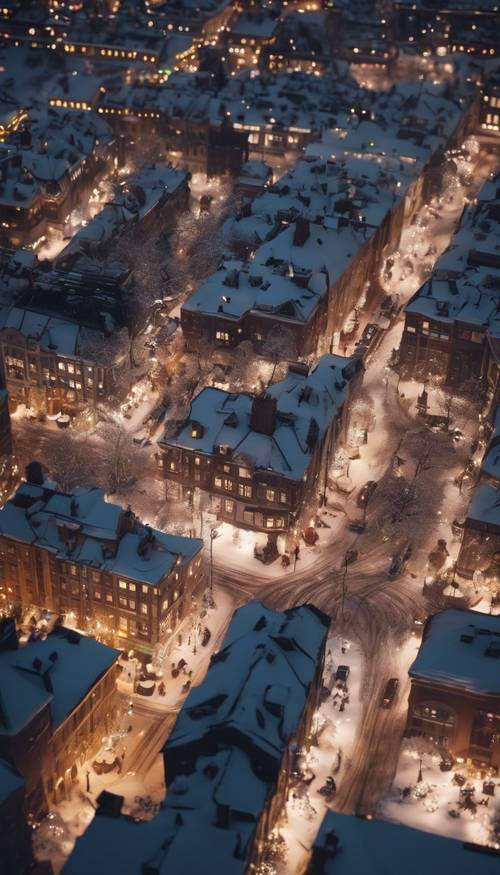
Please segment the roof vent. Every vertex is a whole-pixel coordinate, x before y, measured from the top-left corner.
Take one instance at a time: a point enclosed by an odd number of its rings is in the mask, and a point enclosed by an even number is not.
[[[485,655],[493,658],[500,659],[500,642],[490,642],[489,646],[485,650]]]
[[[460,637],[460,641],[464,643],[470,644],[473,642],[474,638],[473,634],[467,633],[463,633]]]

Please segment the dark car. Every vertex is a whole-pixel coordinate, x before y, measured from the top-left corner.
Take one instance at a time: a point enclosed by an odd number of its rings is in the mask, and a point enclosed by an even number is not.
[[[350,671],[349,666],[345,665],[339,665],[336,670],[335,679],[336,682],[346,684]]]
[[[376,489],[378,485],[376,481],[368,481],[361,489],[357,497],[357,505],[362,508],[365,508]]]
[[[391,678],[387,682],[381,703],[382,707],[389,708],[392,704],[397,692],[399,685],[399,680],[396,678]]]
[[[441,757],[440,770],[444,772],[445,771],[452,771],[454,764],[454,759],[449,752],[442,752]]]
[[[379,331],[379,326],[374,323],[368,323],[365,327],[360,338],[356,341],[355,346],[359,346],[364,347],[368,350],[375,341]]]
[[[406,565],[412,554],[412,548],[409,542],[404,549],[400,553],[392,555],[391,563],[388,572],[389,577],[394,578],[398,577],[403,572]]]

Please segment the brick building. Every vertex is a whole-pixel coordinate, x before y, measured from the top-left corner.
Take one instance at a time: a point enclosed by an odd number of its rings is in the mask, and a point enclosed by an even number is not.
[[[43,640],[29,641],[21,647],[13,619],[4,619],[1,626],[0,661],[0,689],[2,706],[0,713],[0,756],[10,761],[25,780],[27,811],[36,817],[46,813],[49,807],[66,796],[77,776],[78,768],[102,744],[102,735],[111,728],[117,706],[116,691],[116,667],[119,651],[64,627],[57,627]]]
[[[330,619],[309,604],[278,613],[255,601],[235,611],[225,637],[202,683],[190,691],[163,751],[168,794],[157,815],[150,821],[137,823],[120,812],[123,798],[103,793],[97,815],[77,842],[64,870],[64,875],[108,875],[109,860],[102,847],[113,847],[113,866],[122,873],[137,875],[147,872],[226,873],[245,875],[257,871],[262,861],[265,840],[282,815],[296,761],[295,752],[308,741],[322,686],[323,664]]]
[[[67,495],[50,486],[29,482],[22,485],[0,511],[0,596],[4,605],[45,608],[75,618],[80,626],[88,628],[101,638],[125,648],[133,648],[143,653],[151,653],[158,641],[162,640],[190,610],[194,601],[202,596],[204,580],[201,552],[202,540],[170,535],[143,525],[130,509],[125,512],[120,506],[106,502],[101,488],[81,489]]]
[[[419,652],[409,671],[411,681],[406,734],[426,738],[453,755],[473,762],[484,767],[498,768],[500,764],[500,673],[498,669],[500,654],[500,617],[455,609],[449,609],[430,617],[427,622]]]
[[[324,355],[310,371],[305,364],[290,365],[287,378],[270,386],[264,395],[234,394],[210,387],[205,388],[192,402],[189,416],[174,435],[163,437],[159,442],[161,463],[169,491],[179,497],[192,497],[195,488],[208,492],[220,519],[246,529],[265,532],[275,537],[280,533],[285,533],[298,521],[308,502],[315,505],[319,495],[325,488],[328,469],[337,445],[345,436],[348,416],[348,401],[362,377],[362,364],[358,359]]]

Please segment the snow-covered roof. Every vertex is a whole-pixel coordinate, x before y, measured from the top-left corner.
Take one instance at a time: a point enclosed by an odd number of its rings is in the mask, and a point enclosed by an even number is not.
[[[474,490],[467,514],[467,521],[472,523],[476,522],[495,528],[500,529],[500,488],[490,483],[480,483]]]
[[[500,616],[488,615],[469,610],[449,609],[432,616],[426,626],[424,636],[416,658],[408,671],[412,679],[463,689],[470,693],[500,696],[500,674],[499,667],[500,645]]]
[[[15,329],[27,339],[37,340],[41,348],[64,356],[75,357],[78,353],[78,339],[80,327],[73,323],[42,313],[15,307],[0,309],[0,329]]]
[[[115,236],[121,233],[132,224],[139,222],[159,204],[165,201],[186,183],[187,175],[185,171],[166,166],[146,164],[138,172],[122,181],[122,190],[91,219],[88,224],[80,228],[65,248],[59,254],[55,262],[63,262],[67,256],[83,252],[90,253],[98,246],[108,242]]]
[[[111,817],[97,816],[77,842],[64,870],[64,875],[107,875],[110,861],[104,849],[113,846],[113,864],[119,875],[139,875],[153,859],[159,875],[203,875],[207,872],[228,875],[244,875],[260,815],[276,787],[282,760],[300,723],[323,652],[330,619],[312,606],[306,605],[281,612],[274,611],[257,602],[251,602],[235,612],[221,647],[214,657],[204,681],[190,692],[164,749],[167,772],[172,764],[166,800],[153,820],[137,824],[127,816]],[[192,769],[188,775],[176,769],[180,749],[193,748]],[[218,813],[230,809],[230,818],[223,822]]]
[[[494,480],[500,485],[500,407],[498,407],[495,414],[494,429],[492,433],[481,462],[481,473]]]
[[[174,436],[162,438],[161,446],[184,448],[208,455],[219,452],[219,446],[228,450],[233,460],[241,458],[245,465],[295,480],[300,480],[308,469],[313,448],[323,437],[348,396],[350,382],[361,366],[358,359],[325,354],[308,373],[298,372],[291,367],[285,379],[269,387],[268,393],[276,402],[276,416],[274,432],[270,435],[254,431],[250,425],[254,396],[244,393],[235,394],[207,386],[192,401],[189,417]],[[193,427],[193,423],[201,425],[201,430]]]
[[[57,628],[44,640],[31,641],[17,649],[5,649],[0,651],[0,735],[16,735],[45,706],[49,705],[53,729],[57,728],[72,712],[85,697],[99,679],[118,659],[120,651],[71,630]]]
[[[226,261],[191,295],[182,307],[183,311],[215,316],[219,319],[240,320],[252,312],[274,314],[287,321],[304,323],[308,321],[328,292],[328,274],[325,268],[325,259],[321,263],[320,252],[316,260],[318,267],[305,274],[301,268],[308,268],[299,261],[301,253],[297,253],[297,264],[291,261],[292,253],[287,253],[284,240],[279,236],[275,241],[276,258],[267,250],[264,260],[247,264],[235,260]]]
[[[500,224],[497,219],[500,206],[500,173],[483,186],[475,203],[470,204],[464,211],[460,224],[448,247],[435,264],[433,274],[416,293],[405,308],[407,314],[416,314],[440,322],[449,324],[455,322],[488,335],[495,340],[500,338],[500,315],[499,300],[500,278]]]
[[[324,875],[367,875],[372,872],[386,875],[419,875],[423,872],[434,873],[451,872],[455,875],[492,875],[498,868],[500,861],[498,853],[490,849],[398,824],[328,811],[324,818],[314,844],[312,863],[306,875],[316,875],[320,872]]]
[[[327,634],[329,618],[309,605],[291,609],[282,613],[267,608],[259,602],[251,602],[235,612],[221,647],[213,658],[208,672],[202,684],[192,689],[186,699],[164,749],[167,767],[170,759],[175,772],[176,751],[198,743],[210,734],[218,739],[218,746],[233,745],[245,747],[244,738],[264,755],[276,761],[278,767],[289,738],[299,723]],[[233,797],[232,808],[237,808],[238,786],[227,784],[227,791]]]
[[[176,566],[188,564],[202,549],[203,540],[167,534],[144,525],[130,512],[125,513],[120,506],[106,501],[101,488],[79,489],[70,494],[61,493],[46,486],[42,487],[28,483],[20,486],[15,496],[0,509],[0,533],[19,542],[34,544],[70,562],[90,566],[146,584],[158,585]]]

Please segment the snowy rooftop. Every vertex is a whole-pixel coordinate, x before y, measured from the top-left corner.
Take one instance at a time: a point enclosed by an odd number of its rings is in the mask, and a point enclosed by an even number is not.
[[[71,495],[29,483],[19,487],[15,496],[0,509],[0,533],[17,541],[34,544],[68,561],[100,569],[105,572],[121,575],[135,581],[157,585],[179,564],[183,565],[189,562],[202,550],[202,540],[167,534],[145,526],[130,512],[125,513],[120,506],[105,501],[103,490],[96,488],[75,490]]]
[[[0,188],[0,205],[27,207],[34,197],[45,192],[49,185],[51,196],[62,195],[69,183],[70,174],[83,165],[88,157],[95,152],[103,151],[115,136],[108,124],[96,114],[89,112],[71,112],[48,109],[41,111],[31,109],[30,114],[30,145],[16,132],[10,135],[2,146],[1,153],[4,174]]]
[[[487,331],[492,338],[500,338],[500,224],[498,220],[500,205],[500,174],[483,186],[476,203],[470,204],[463,213],[461,223],[449,246],[437,261],[432,276],[416,293],[405,308],[408,314],[415,313],[437,321],[449,323],[455,321],[483,332]]]
[[[189,693],[165,748],[167,770],[171,761],[173,779],[169,783],[166,800],[155,819],[137,824],[125,815],[117,818],[96,816],[82,837],[78,839],[63,875],[108,875],[109,858],[104,849],[112,845],[114,865],[121,875],[140,875],[152,860],[159,875],[204,875],[207,871],[227,875],[243,875],[247,870],[246,858],[261,813],[274,789],[289,741],[298,727],[322,653],[330,620],[310,605],[306,605],[283,612],[272,611],[258,602],[251,602],[235,612],[220,650],[214,657],[204,681]],[[179,748],[194,748],[193,768],[189,774],[175,774]],[[228,809],[232,813],[226,826],[222,825],[220,813]]]
[[[41,710],[49,704],[53,728],[57,728],[72,712],[85,697],[99,679],[119,658],[119,651],[95,640],[63,628],[58,628],[45,639],[31,642],[17,649],[5,649],[0,651],[0,698],[2,705],[0,713],[0,735],[15,735]]]
[[[412,679],[463,689],[471,693],[500,696],[500,673],[499,669],[500,647],[500,616],[492,616],[469,610],[449,609],[432,616],[426,626],[423,639],[417,656],[410,668],[409,673]]]
[[[198,288],[183,305],[182,310],[216,316],[220,319],[239,320],[253,311],[268,314],[280,315],[293,322],[304,323],[309,319],[328,292],[329,285],[326,264],[332,262],[327,257],[326,249],[315,253],[311,252],[315,247],[308,247],[308,252],[294,252],[284,236],[280,234],[262,254],[258,250],[258,259],[248,264],[237,261],[227,261]],[[328,238],[328,231],[318,226],[316,237]],[[288,236],[294,233],[292,228]]]
[[[253,396],[245,393],[235,394],[211,387],[204,388],[192,402],[189,416],[174,437],[164,437],[160,443],[164,446],[184,448],[208,455],[220,452],[221,446],[229,457],[255,469],[272,472],[294,480],[300,480],[308,469],[313,448],[323,437],[326,431],[348,397],[350,381],[361,367],[359,360],[332,355],[323,355],[308,374],[299,373],[290,368],[287,378],[269,387],[268,394],[277,401],[275,427],[271,436],[252,430],[250,424]],[[193,423],[201,425],[201,430],[193,427]],[[193,432],[201,436],[193,438]]]
[[[500,484],[500,407],[498,407],[495,416],[494,428],[484,454],[481,464],[481,473],[486,475]],[[499,516],[499,524],[500,522],[500,514]]]
[[[329,811],[324,818],[314,845],[316,861],[308,871],[308,875],[364,875],[368,873],[379,873],[385,875],[419,875],[423,872],[434,873],[451,872],[455,875],[492,875],[499,868],[499,854],[492,849],[465,843],[398,824],[349,815],[343,815]],[[333,849],[336,837],[338,841],[336,854]]]
[[[160,203],[178,190],[186,182],[187,172],[170,167],[153,164],[143,165],[140,171],[122,181],[121,188],[110,202],[73,236],[70,242],[58,256],[57,261],[62,262],[67,256],[82,252],[91,252],[94,247],[108,242],[114,236],[124,231],[128,226],[141,220]]]
[[[215,734],[218,746],[245,746],[244,737],[267,758],[275,761],[277,770],[289,738],[294,732],[300,720],[326,637],[329,621],[325,615],[308,605],[282,612],[272,611],[259,602],[251,602],[235,612],[222,645],[214,657],[204,681],[189,692],[164,749],[167,767],[170,759],[175,772],[176,750],[198,743],[206,736]],[[240,786],[229,782],[225,790],[232,798],[231,808],[236,808]],[[245,803],[251,805],[251,797],[246,797]]]

